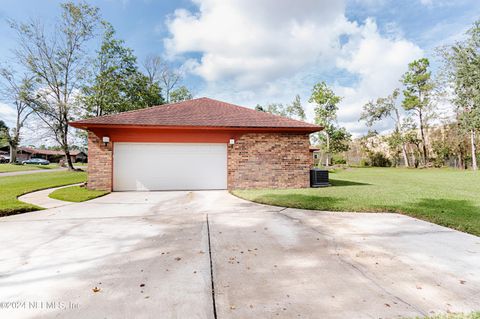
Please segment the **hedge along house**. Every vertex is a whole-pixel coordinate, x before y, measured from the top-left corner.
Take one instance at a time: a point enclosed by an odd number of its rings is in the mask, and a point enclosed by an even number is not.
[[[254,110],[207,98],[200,98],[182,102],[82,120],[70,123],[74,127],[87,130],[89,155],[88,170],[88,188],[93,189],[120,191],[175,190],[231,189],[260,188],[300,188],[309,187],[309,172],[312,162],[309,150],[309,134],[321,130],[319,126]]]

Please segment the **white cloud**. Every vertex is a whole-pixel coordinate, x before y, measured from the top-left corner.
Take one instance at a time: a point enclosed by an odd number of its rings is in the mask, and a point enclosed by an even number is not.
[[[449,0],[419,0],[420,4],[427,7],[431,8],[440,7],[451,7],[463,4],[468,1],[464,0],[457,0],[453,1]]]
[[[400,87],[399,79],[406,70],[409,62],[422,56],[423,52],[419,47],[408,41],[400,38],[386,38],[381,36],[378,32],[376,24],[373,20],[369,19],[364,26],[358,27],[358,31],[342,49],[341,55],[337,60],[337,66],[345,69],[351,73],[358,75],[360,80],[353,86],[338,88],[339,93],[345,97],[342,103],[342,109],[339,115],[339,120],[347,126],[354,128],[358,125],[358,119],[362,106],[371,99],[378,97],[383,97],[391,94],[394,88]],[[355,131],[363,131],[361,130],[355,129]]]
[[[194,0],[199,12],[192,12],[182,9],[176,10],[166,23],[171,36],[164,40],[167,53],[173,57],[185,55],[191,56],[184,66],[191,73],[203,78],[206,83],[201,93],[208,96],[250,106],[271,102],[290,102],[298,92],[305,99],[309,95],[313,83],[330,78],[332,74],[347,72],[347,85],[339,80],[328,81],[344,99],[339,112],[340,123],[356,132],[364,129],[357,121],[363,104],[370,99],[388,94],[399,85],[398,80],[411,60],[422,55],[422,50],[414,44],[402,38],[402,32],[392,23],[386,36],[380,34],[374,21],[369,19],[361,25],[345,18],[345,5],[344,1],[313,0],[291,1],[281,0],[234,0],[230,1],[214,0]],[[307,106],[307,114],[313,117],[312,106]]]
[[[422,5],[429,6],[433,5],[433,0],[420,0],[420,2]]]
[[[220,80],[233,79],[238,86],[251,87],[284,76],[288,76],[306,66],[319,61],[327,61],[339,47],[338,35],[348,31],[351,25],[343,16],[344,4],[340,1],[305,0],[301,2],[269,0],[265,1],[245,0],[224,1],[216,0],[196,0],[200,11],[196,14],[182,9],[177,10],[167,23],[168,28],[172,36],[164,41],[169,55],[175,55],[190,52],[202,52],[200,60],[188,62],[192,72],[211,82]]]
[[[0,103],[0,120],[4,121],[7,125],[7,126],[11,127],[15,124],[16,116],[16,112],[13,107],[3,103]]]

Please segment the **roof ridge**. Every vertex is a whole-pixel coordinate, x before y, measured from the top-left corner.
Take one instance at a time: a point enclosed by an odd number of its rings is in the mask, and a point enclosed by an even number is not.
[[[250,107],[243,106],[206,97],[200,97],[194,99],[172,103],[153,106],[151,107],[84,119],[70,122],[69,124],[78,128],[86,128],[90,125],[124,125],[131,124],[149,126],[187,126],[238,127],[249,127],[253,128],[257,127],[282,128],[303,128],[308,130],[315,129],[323,129],[318,125],[301,120],[254,109]]]
[[[91,117],[74,121],[73,122],[86,120],[96,118],[94,119],[107,118],[118,115],[122,114],[133,113],[149,109],[170,106],[190,101],[205,99],[209,99],[205,97],[199,97],[201,98],[196,98],[188,100],[181,101],[172,103],[155,105],[149,107],[125,111],[118,113],[109,114],[105,115]]]
[[[307,124],[316,125],[316,124],[307,122],[302,120],[299,120],[276,114],[271,113],[266,111],[260,111],[247,107],[234,104],[228,102],[218,101],[238,108],[249,110],[247,111],[260,112],[268,116],[280,118],[284,120],[286,119],[292,121],[298,122],[303,124]],[[209,99],[210,98],[206,98],[205,96],[205,99]],[[210,100],[214,100],[212,99],[210,99]]]

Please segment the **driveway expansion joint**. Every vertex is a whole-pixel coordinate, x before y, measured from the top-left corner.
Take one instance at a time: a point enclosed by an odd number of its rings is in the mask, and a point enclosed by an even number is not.
[[[213,270],[212,252],[211,245],[210,227],[209,220],[209,216],[210,215],[206,214],[207,233],[208,241],[208,248],[209,258],[210,270],[211,286],[212,302],[214,319],[217,319],[216,303],[215,296],[214,275]]]
[[[360,274],[364,278],[371,282],[372,284],[376,286],[386,294],[413,309],[423,316],[428,316],[428,314],[423,311],[416,306],[410,303],[393,293],[388,290],[379,283],[362,269],[361,266],[355,264],[355,262],[347,260],[347,259],[342,257],[341,252],[339,249],[338,244],[335,237],[325,232],[323,232],[309,225],[305,224],[302,220],[298,218],[292,217],[279,211],[277,214],[283,217],[293,221],[313,231],[326,237],[330,241],[332,242],[335,253],[335,255],[340,262],[350,267]]]
[[[399,318],[420,317],[422,313],[469,312],[477,310],[480,304],[480,268],[479,238],[456,231],[446,231],[443,227],[397,214],[372,214],[313,211],[256,204],[231,196],[227,191],[189,192],[112,193],[95,200],[52,209],[0,218],[0,242],[4,243],[0,260],[0,301],[35,300],[50,300],[69,301],[80,305],[80,309],[60,310],[57,314],[51,309],[39,314],[39,309],[13,309],[0,311],[2,318],[61,317],[75,319],[98,317],[100,311],[109,317],[135,316],[141,318],[153,317],[210,319],[231,318],[251,319],[264,318]],[[100,291],[91,291],[98,286]]]

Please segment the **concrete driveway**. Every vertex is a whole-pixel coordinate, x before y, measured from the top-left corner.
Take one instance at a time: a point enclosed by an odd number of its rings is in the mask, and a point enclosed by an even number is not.
[[[467,312],[480,309],[480,238],[397,214],[327,213],[265,206],[243,201],[223,191],[190,192],[114,193],[92,201],[0,219],[0,318],[220,318],[390,318],[424,316],[444,312]]]

